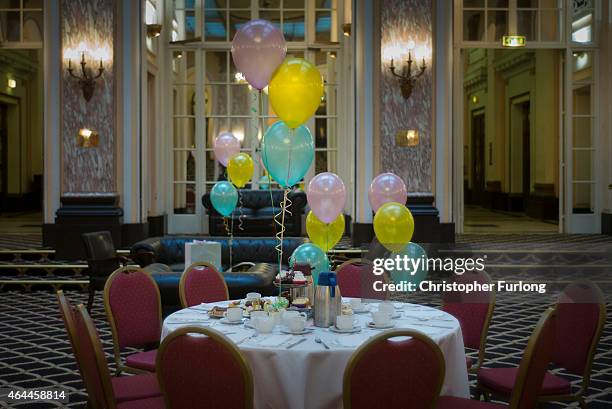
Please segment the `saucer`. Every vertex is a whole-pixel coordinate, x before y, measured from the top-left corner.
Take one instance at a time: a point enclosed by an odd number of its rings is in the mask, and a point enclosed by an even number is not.
[[[361,307],[363,308],[356,310],[358,309],[352,309],[353,313],[358,314],[362,314],[370,312],[369,308],[365,307]]]
[[[401,313],[399,312],[394,313],[391,317],[392,319],[396,319],[401,318]]]
[[[391,322],[383,325],[377,325],[373,323],[375,322],[368,322],[367,326],[370,328],[377,329],[387,329],[395,327],[395,323]]]
[[[227,325],[236,325],[243,324],[243,319],[232,321],[231,321],[226,318],[222,318],[221,317],[220,322]]]
[[[281,332],[285,334],[298,335],[302,335],[311,333],[314,330],[311,328],[305,328],[301,331],[296,332],[292,331],[287,328],[283,328],[282,327]]]
[[[359,326],[354,326],[353,328],[349,329],[340,329],[335,326],[332,326],[328,329],[332,332],[336,333],[345,334],[356,333],[361,331],[361,327]]]

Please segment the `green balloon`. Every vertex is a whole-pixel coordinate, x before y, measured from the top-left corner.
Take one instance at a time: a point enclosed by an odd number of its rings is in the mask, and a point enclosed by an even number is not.
[[[330,267],[329,259],[323,250],[317,246],[311,243],[304,243],[295,249],[290,258],[289,263],[292,268],[296,264],[309,264],[312,270],[311,271],[313,279],[313,283],[316,285],[319,273],[323,271],[329,271]]]
[[[394,268],[389,270],[391,277],[391,279],[394,283],[407,282],[413,283],[417,288],[427,275],[427,256],[426,252],[422,247],[415,243],[410,242],[402,249],[396,252],[392,252],[389,258],[394,259],[399,255],[403,261],[407,257],[406,267],[402,261],[401,268],[396,269]]]
[[[238,193],[233,184],[227,181],[220,181],[214,185],[210,193],[210,199],[214,209],[222,215],[226,217],[230,216],[236,207],[238,200]]]
[[[265,132],[262,142],[262,160],[271,177],[283,187],[288,188],[294,186],[305,176],[313,161],[314,157],[314,142],[311,133],[304,125],[292,130],[283,121],[277,121]]]

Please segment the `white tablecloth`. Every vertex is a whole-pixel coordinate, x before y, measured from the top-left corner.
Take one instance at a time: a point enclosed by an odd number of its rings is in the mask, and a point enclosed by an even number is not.
[[[302,336],[282,335],[280,326],[276,326],[272,334],[263,334],[250,338],[256,331],[241,325],[226,325],[215,319],[209,319],[206,311],[214,305],[226,306],[228,302],[205,304],[176,312],[163,321],[162,339],[172,331],[183,326],[194,325],[210,326],[224,333],[237,344],[251,366],[254,378],[255,408],[292,409],[334,409],[342,407],[342,385],[344,369],[351,355],[358,346],[370,337],[381,332],[365,326],[372,316],[368,313],[354,315],[362,329],[358,334],[335,334],[328,329],[316,328],[311,334]],[[394,302],[401,317],[395,320],[395,329],[415,329],[427,334],[440,346],[446,361],[446,373],[441,394],[469,398],[469,389],[464,347],[460,326],[455,318],[439,310],[424,306]],[[307,340],[289,349],[285,347],[304,336]],[[329,350],[314,340],[318,336],[330,346]],[[377,303],[367,305],[372,310],[376,310]],[[276,342],[283,342],[275,347]]]

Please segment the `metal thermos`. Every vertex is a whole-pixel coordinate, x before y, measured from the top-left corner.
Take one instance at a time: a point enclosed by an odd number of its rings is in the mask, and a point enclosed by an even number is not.
[[[341,296],[339,287],[337,285],[336,274],[333,272],[321,272],[319,275],[314,297],[314,324],[318,327],[324,327],[326,328],[335,324],[336,316],[341,315]]]

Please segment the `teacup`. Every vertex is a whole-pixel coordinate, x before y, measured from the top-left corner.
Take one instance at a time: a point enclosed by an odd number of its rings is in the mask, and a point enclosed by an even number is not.
[[[363,306],[362,301],[360,298],[355,298],[350,300],[350,305],[353,311],[359,311],[363,310]]]
[[[253,325],[258,332],[261,333],[268,333],[272,332],[274,325],[274,319],[270,317],[266,316],[260,316],[253,319],[252,318]]]
[[[250,292],[246,294],[246,299],[247,301],[251,301],[261,299],[261,294],[256,292]]]
[[[305,313],[302,313],[298,311],[284,310],[286,311],[283,311],[281,319],[283,324],[289,327],[289,320],[296,317],[301,317],[305,318],[307,317]]]
[[[348,315],[338,315],[336,318],[336,327],[340,330],[349,330],[353,328],[354,326],[354,319],[352,316]]]
[[[242,308],[236,307],[232,307],[227,309],[226,314],[226,319],[231,322],[235,322],[241,320],[242,318],[243,312]]]
[[[391,316],[393,316],[395,312],[395,309],[392,303],[388,301],[384,301],[386,302],[381,302],[378,307],[378,311],[386,312],[387,313]]]
[[[378,310],[380,311],[373,312],[371,315],[372,315],[372,319],[375,325],[378,326],[384,326],[390,323],[391,319],[391,315],[387,312]]]
[[[267,312],[266,312],[262,310],[254,310],[256,311],[251,311],[250,314],[251,319],[258,317],[265,317],[268,315]]]
[[[281,312],[279,311],[271,311],[267,313],[274,321],[275,325],[279,325],[281,322]]]
[[[300,332],[304,330],[306,323],[306,317],[300,316],[293,316],[287,320],[287,326],[291,332]]]

